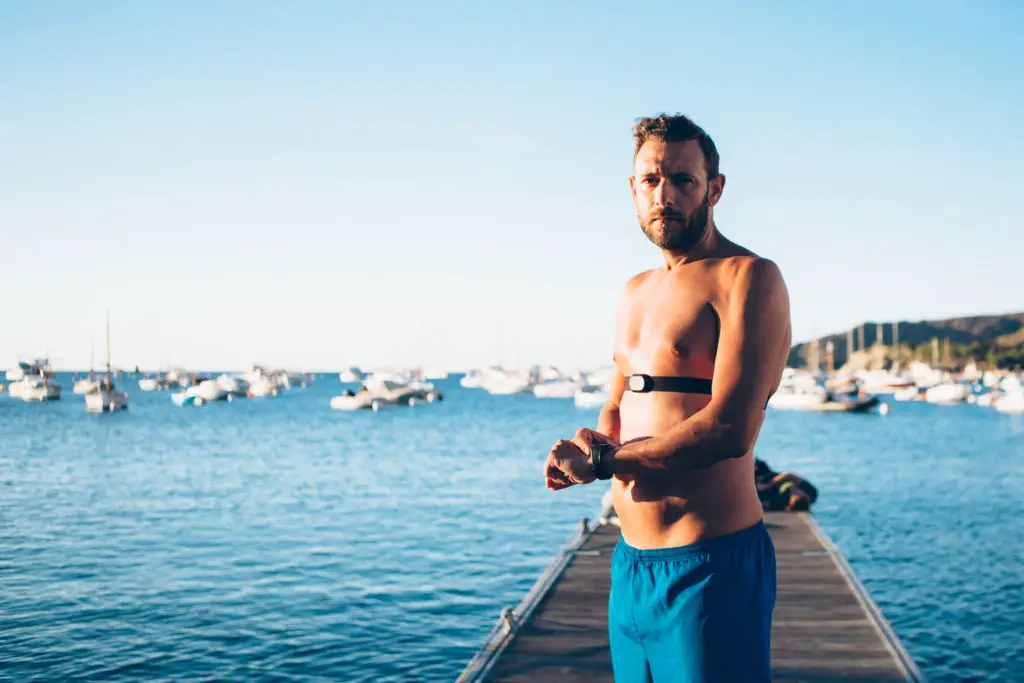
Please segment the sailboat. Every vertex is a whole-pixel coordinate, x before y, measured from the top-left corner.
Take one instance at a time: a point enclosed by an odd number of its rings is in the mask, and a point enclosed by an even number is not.
[[[95,377],[94,368],[94,348],[91,348],[90,357],[90,369],[87,377],[76,381],[73,388],[73,393],[77,395],[85,395],[98,386],[99,380]]]
[[[107,316],[106,341],[106,375],[100,378],[98,384],[85,395],[86,411],[98,413],[119,411],[128,409],[128,397],[126,393],[117,391],[115,386],[111,369],[110,354],[110,333],[109,310]]]

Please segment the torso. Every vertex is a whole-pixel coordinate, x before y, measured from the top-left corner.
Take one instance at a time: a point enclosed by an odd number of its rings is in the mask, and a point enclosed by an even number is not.
[[[719,319],[729,299],[721,295],[737,259],[754,258],[745,254],[727,258],[707,259],[643,274],[634,279],[623,300],[619,315],[615,346],[615,360],[619,373],[712,378],[719,335]],[[613,500],[625,541],[637,548],[673,547],[738,531],[759,521],[762,511],[754,482],[752,453],[667,479],[665,475],[613,479]],[[625,391],[620,404],[620,440],[624,442],[639,437],[662,435],[707,405],[711,396],[662,392],[636,393]]]

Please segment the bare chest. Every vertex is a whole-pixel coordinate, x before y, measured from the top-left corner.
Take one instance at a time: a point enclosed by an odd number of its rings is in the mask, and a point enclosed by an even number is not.
[[[616,359],[622,374],[643,373],[658,375],[712,377],[719,330],[718,318],[709,300],[706,289],[698,284],[681,279],[676,281],[650,283],[634,292],[620,319],[616,342]]]

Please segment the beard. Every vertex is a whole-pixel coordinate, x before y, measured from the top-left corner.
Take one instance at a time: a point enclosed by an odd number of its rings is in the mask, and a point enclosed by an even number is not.
[[[639,217],[641,228],[650,241],[660,248],[675,252],[687,252],[700,243],[707,231],[710,211],[707,193],[705,198],[691,215],[686,216],[671,209],[657,209],[650,212],[644,217]]]

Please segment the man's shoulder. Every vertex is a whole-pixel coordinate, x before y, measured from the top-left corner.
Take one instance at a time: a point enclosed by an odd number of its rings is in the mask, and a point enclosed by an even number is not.
[[[747,254],[738,254],[720,259],[716,265],[719,272],[719,281],[731,287],[736,286],[763,286],[782,280],[781,271],[774,261],[751,252]]]
[[[740,302],[774,302],[789,299],[785,283],[778,265],[772,260],[754,254],[732,256],[722,259],[717,266],[713,296],[718,306],[728,309],[735,305],[744,305]]]
[[[629,294],[637,290],[655,271],[655,269],[649,269],[651,270],[644,271],[635,275],[628,280],[624,288],[624,293]]]

